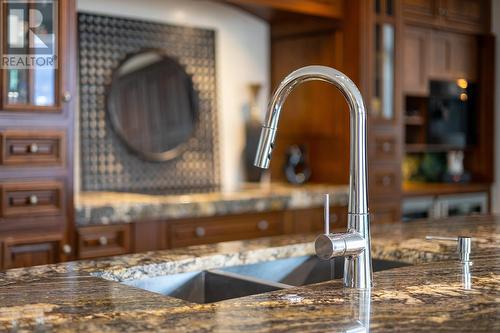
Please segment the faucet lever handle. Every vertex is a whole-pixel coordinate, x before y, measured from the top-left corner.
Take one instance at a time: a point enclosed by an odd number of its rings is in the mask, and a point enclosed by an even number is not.
[[[330,229],[329,231],[330,225],[330,205],[329,194],[325,194],[324,197],[324,231],[325,235],[329,235],[330,233]]]

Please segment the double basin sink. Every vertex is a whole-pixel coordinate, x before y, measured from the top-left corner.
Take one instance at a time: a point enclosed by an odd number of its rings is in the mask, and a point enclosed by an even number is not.
[[[219,269],[183,273],[123,282],[124,284],[191,302],[203,304],[263,293],[276,290],[317,283],[329,280],[343,278],[344,258],[338,258],[329,262],[320,260],[315,256],[302,256],[239,266],[227,267]],[[409,264],[399,262],[373,259],[372,263],[373,271],[380,271],[405,266]]]

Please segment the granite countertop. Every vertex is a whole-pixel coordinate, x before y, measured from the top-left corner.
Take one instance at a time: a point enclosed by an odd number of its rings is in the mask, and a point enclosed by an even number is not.
[[[290,209],[320,207],[323,202],[323,194],[330,193],[331,205],[347,205],[348,199],[348,185],[332,185],[310,184],[297,186],[281,183],[274,183],[270,184],[256,185],[245,184],[241,190],[230,192],[219,192],[183,195],[160,195],[112,192],[80,192],[75,199],[76,224],[80,226],[119,223],[125,223],[156,219],[170,219],[203,217],[230,214]]]
[[[343,288],[341,279],[210,304],[195,304],[129,287],[116,282],[146,277],[256,262],[312,254],[314,235],[295,235],[231,242],[115,257],[101,260],[75,262],[11,270],[0,273],[0,330],[31,330],[69,332],[138,332],[155,331],[198,332],[219,331],[286,332],[367,331],[366,326],[373,332],[459,331],[468,332],[500,331],[500,238],[499,233],[500,217],[485,217],[452,218],[445,221],[426,221],[403,224],[371,226],[373,258],[403,261],[414,265],[374,273],[374,286],[371,292]],[[431,242],[423,240],[426,235],[450,236],[465,235],[473,237],[471,276],[471,289],[464,288],[463,266],[457,260],[455,246],[447,242]]]

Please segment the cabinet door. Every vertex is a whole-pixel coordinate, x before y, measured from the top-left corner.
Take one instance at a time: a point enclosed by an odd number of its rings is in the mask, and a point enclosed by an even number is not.
[[[432,64],[430,74],[431,79],[444,80],[455,80],[461,78],[473,81],[477,80],[477,42],[476,37],[464,34],[433,31],[431,41],[431,62]]]
[[[65,94],[60,93],[62,73],[67,54],[63,54],[60,43],[64,28],[67,24],[67,16],[62,14],[68,5],[66,1],[29,1],[19,2],[9,1],[2,3],[2,11],[0,11],[2,26],[2,44],[4,52],[9,57],[3,58],[10,60],[2,71],[1,80],[2,91],[1,106],[2,110],[36,111],[57,112],[61,110],[61,97],[68,98]]]
[[[486,22],[488,22],[487,14],[489,14],[487,9],[486,2],[482,0],[441,0],[442,23],[449,27],[455,29],[459,28],[464,31],[476,32],[478,33],[485,32],[486,28]]]
[[[437,2],[436,0],[403,0],[403,13],[405,20],[420,23],[432,24],[436,21]]]
[[[59,234],[52,235],[39,236],[35,235],[31,236],[13,237],[5,239],[3,243],[3,268],[7,269],[31,266],[51,264],[60,261],[61,257],[60,250],[63,236]]]
[[[431,61],[430,72],[429,74],[431,79],[444,80],[453,80],[452,67],[452,57],[454,56],[452,52],[452,40],[449,33],[438,31],[433,31],[431,35],[431,49],[430,47]]]
[[[404,51],[403,57],[404,61],[403,80],[404,90],[406,94],[419,96],[428,94],[429,88],[428,84],[429,66],[429,46],[430,30],[411,26],[405,26]]]

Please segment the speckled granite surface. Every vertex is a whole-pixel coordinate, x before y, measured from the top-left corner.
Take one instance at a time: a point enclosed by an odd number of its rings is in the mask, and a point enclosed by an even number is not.
[[[311,242],[315,235],[302,235],[223,243],[150,253],[130,255],[94,261],[85,261],[12,270],[0,274],[0,330],[28,330],[70,332],[148,332],[152,331],[201,332],[221,331],[282,332],[366,331],[377,332],[432,332],[436,331],[471,332],[500,332],[500,217],[473,217],[399,225],[372,226],[374,258],[400,260],[416,265],[374,273],[375,286],[370,293],[343,288],[340,280],[283,290],[205,305],[194,304],[125,286],[110,279],[127,280],[140,277],[217,267],[221,264],[231,265],[312,253]],[[423,239],[425,235],[454,236],[459,234],[473,236],[471,278],[471,289],[464,289],[462,266],[457,262],[454,244],[443,242],[428,242]]]
[[[204,194],[178,195],[155,195],[109,192],[82,192],[76,198],[76,222],[79,226],[100,224],[123,223],[152,219],[170,219],[200,217],[219,215],[276,210],[280,210],[288,208],[299,208],[320,207],[323,202],[323,194],[330,193],[331,205],[347,205],[348,199],[348,186],[314,185],[295,186],[283,184],[260,185],[247,185],[240,191],[228,193],[217,192]]]

